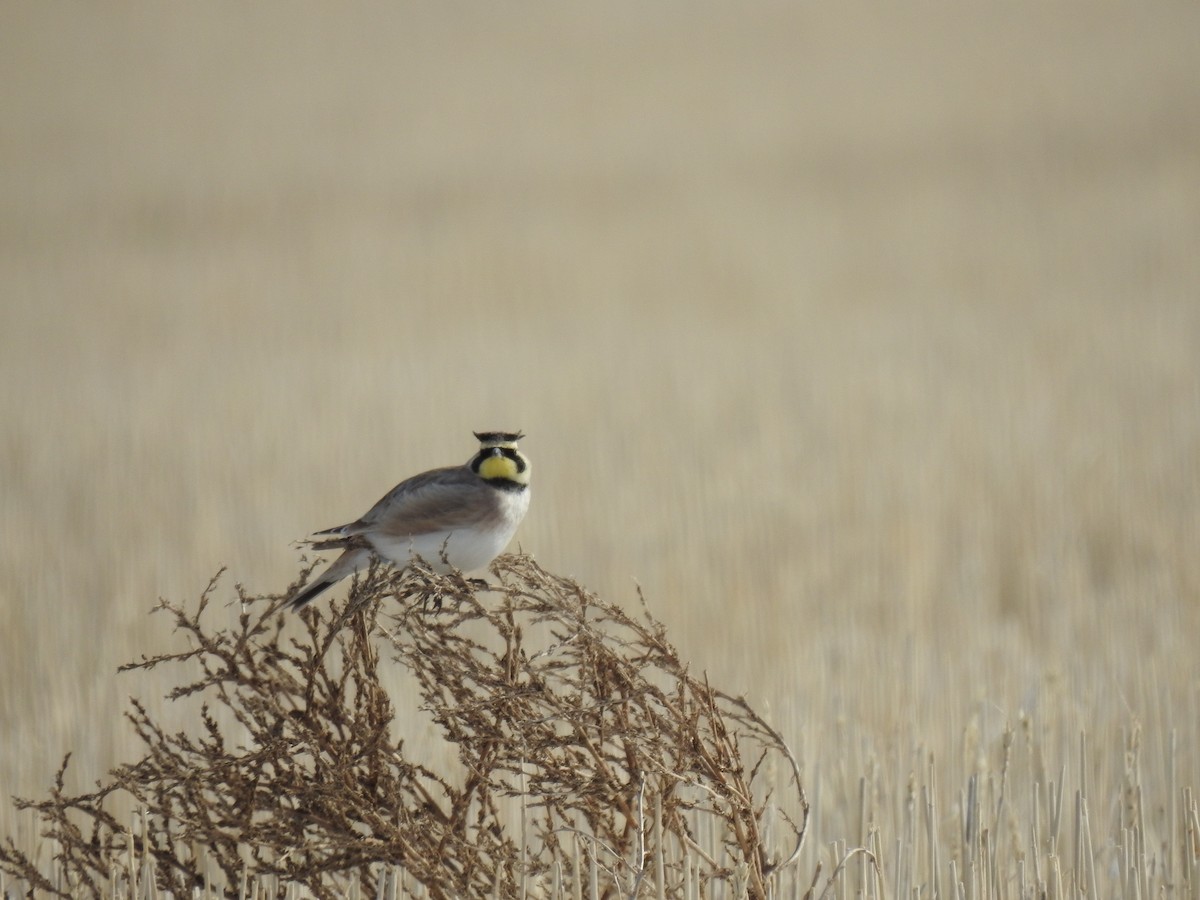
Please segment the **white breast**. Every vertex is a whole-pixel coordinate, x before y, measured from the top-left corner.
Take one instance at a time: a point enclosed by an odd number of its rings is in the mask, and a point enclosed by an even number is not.
[[[528,488],[519,492],[502,492],[500,515],[490,519],[483,525],[396,538],[376,533],[365,535],[380,556],[399,566],[405,565],[417,554],[437,572],[449,571],[442,557],[447,559],[451,567],[468,572],[485,567],[506,548],[528,509],[530,492]]]

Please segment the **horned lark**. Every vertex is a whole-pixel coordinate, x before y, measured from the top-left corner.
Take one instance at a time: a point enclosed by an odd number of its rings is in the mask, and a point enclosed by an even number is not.
[[[481,448],[465,465],[429,470],[401,482],[357,521],[315,533],[315,537],[333,536],[311,542],[316,550],[339,549],[345,551],[315,580],[298,592],[288,604],[295,609],[302,607],[338,581],[366,568],[374,555],[402,567],[417,554],[437,571],[480,569],[492,561],[510,541],[530,505],[530,461],[516,448],[521,433],[475,433]]]

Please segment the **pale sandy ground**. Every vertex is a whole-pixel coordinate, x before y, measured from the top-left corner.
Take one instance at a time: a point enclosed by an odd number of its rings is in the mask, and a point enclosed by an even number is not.
[[[158,596],[195,597],[220,565],[253,591],[281,591],[298,569],[297,537],[355,516],[404,475],[468,458],[473,428],[524,428],[535,467],[535,503],[518,541],[544,564],[615,598],[633,600],[635,579],[696,668],[765,707],[796,747],[819,794],[817,842],[859,841],[858,779],[869,778],[886,847],[891,845],[909,775],[931,752],[950,830],[952,802],[972,771],[994,774],[1004,726],[1028,729],[1012,828],[1037,778],[1090,784],[1099,851],[1117,857],[1123,784],[1138,781],[1159,840],[1183,786],[1198,786],[1200,608],[1200,6],[1022,5],[908,10],[762,5],[165,5],[35,3],[0,11],[0,330],[0,794],[40,795],[64,752],[76,751],[70,784],[82,788],[137,750],[120,716],[130,693],[155,699],[166,689],[148,676],[113,676],[118,663],[172,645],[165,621],[145,615]],[[1143,758],[1127,778],[1123,742],[1138,727]],[[1089,772],[1078,771],[1079,732],[1089,734]],[[0,831],[18,818],[1,806]]]

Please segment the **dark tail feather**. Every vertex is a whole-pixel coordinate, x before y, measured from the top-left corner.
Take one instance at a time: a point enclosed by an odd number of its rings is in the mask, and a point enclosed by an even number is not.
[[[318,580],[302,590],[293,597],[288,603],[288,607],[294,611],[298,611],[334,584],[337,580]]]

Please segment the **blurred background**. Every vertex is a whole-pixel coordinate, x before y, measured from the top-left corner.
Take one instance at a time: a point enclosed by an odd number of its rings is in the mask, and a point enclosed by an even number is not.
[[[975,8],[617,3],[597,4],[6,4],[0,24],[0,795],[40,796],[66,750],[79,788],[138,751],[120,717],[131,693],[156,703],[165,689],[146,674],[115,676],[118,664],[171,646],[169,622],[147,614],[158,598],[196,598],[218,568],[251,592],[282,592],[299,572],[298,538],[357,516],[404,476],[469,458],[475,429],[523,429],[534,470],[533,507],[514,544],[613,600],[634,603],[637,584],[695,669],[764,708],[834,794],[881,758],[897,768],[918,745],[950,765],[948,784],[1013,721],[1034,722],[1051,770],[1071,759],[1080,730],[1096,736],[1098,776],[1121,770],[1121,729],[1144,726],[1154,760],[1177,733],[1179,782],[1196,783],[1200,541],[1200,7],[1018,4]]]

